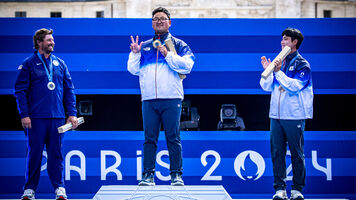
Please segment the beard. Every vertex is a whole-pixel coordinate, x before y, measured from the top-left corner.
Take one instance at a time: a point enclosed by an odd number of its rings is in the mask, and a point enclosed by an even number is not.
[[[168,28],[170,27],[167,27],[163,24],[157,24],[154,28],[156,34],[161,35],[162,35],[168,32]]]
[[[162,35],[168,32],[169,31],[165,29],[163,30],[155,30],[155,33],[158,35]]]
[[[52,52],[53,52],[54,48],[54,44],[53,47],[51,44],[50,46],[46,46],[42,47],[42,49],[44,53],[49,54]]]

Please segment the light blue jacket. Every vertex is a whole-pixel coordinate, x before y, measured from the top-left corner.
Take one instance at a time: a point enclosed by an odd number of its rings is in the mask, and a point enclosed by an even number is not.
[[[171,36],[169,32],[159,38],[163,45],[166,38],[171,38],[178,55],[175,55],[170,51],[165,58],[159,51],[157,57],[157,49],[153,47],[152,42],[158,37],[156,36],[152,39],[145,41],[142,46],[141,52],[137,53],[130,52],[129,56],[127,68],[131,74],[139,76],[139,79],[142,101],[153,99],[183,99],[184,96],[182,79],[179,76],[179,74],[189,74],[193,66],[195,58],[189,46],[181,40]]]
[[[260,83],[262,89],[271,93],[270,110],[269,117],[275,119],[296,120],[312,118],[313,114],[313,91],[310,64],[296,51],[286,57],[285,62],[280,71],[274,72],[266,79],[261,78]]]

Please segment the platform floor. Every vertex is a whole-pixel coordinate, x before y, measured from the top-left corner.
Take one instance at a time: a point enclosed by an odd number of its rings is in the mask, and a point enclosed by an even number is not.
[[[350,200],[348,199],[304,199],[307,200]],[[270,199],[232,199],[235,200],[272,200]],[[91,199],[67,199],[70,200],[93,200]],[[0,199],[3,200],[20,200],[18,199]],[[55,200],[53,199],[35,199],[38,200]]]
[[[329,199],[304,199],[307,200],[350,200],[348,199],[331,199],[327,198]],[[235,200],[272,200],[270,199],[232,199]],[[67,199],[70,200],[93,200],[91,199]],[[18,199],[0,199],[1,200],[20,200]],[[53,199],[35,199],[38,200],[55,200]]]

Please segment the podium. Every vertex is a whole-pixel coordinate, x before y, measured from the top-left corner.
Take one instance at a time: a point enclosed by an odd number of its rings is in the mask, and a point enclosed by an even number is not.
[[[233,200],[230,196],[222,186],[207,185],[191,186],[172,186],[168,185],[150,186],[143,186],[121,185],[112,185],[108,186],[102,186],[96,194],[92,200]]]

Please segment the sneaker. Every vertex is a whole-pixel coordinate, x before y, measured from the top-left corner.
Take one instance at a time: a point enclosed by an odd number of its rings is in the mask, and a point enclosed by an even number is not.
[[[291,196],[290,200],[304,200],[304,196],[297,190],[291,190]]]
[[[31,200],[35,199],[35,191],[31,189],[26,189],[24,192],[24,193],[21,198],[21,200]]]
[[[67,200],[67,198],[66,191],[64,187],[58,187],[55,192],[56,196],[56,200]]]
[[[171,185],[174,186],[184,186],[184,183],[182,179],[182,175],[178,173],[174,173],[172,174],[171,175]]]
[[[152,173],[145,173],[142,179],[139,183],[138,185],[141,186],[153,186],[155,185],[154,178],[154,174]]]
[[[276,192],[274,196],[273,194],[273,200],[288,200],[288,198],[287,194],[285,190],[279,190],[277,191]]]

